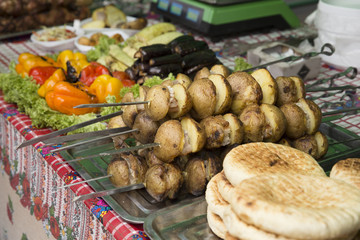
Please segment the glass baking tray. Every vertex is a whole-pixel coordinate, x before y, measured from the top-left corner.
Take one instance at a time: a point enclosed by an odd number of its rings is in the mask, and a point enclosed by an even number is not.
[[[159,210],[170,211],[178,206],[182,207],[189,203],[196,202],[198,198],[187,194],[182,194],[175,200],[168,200],[158,203],[148,194],[145,189],[140,189],[129,192],[116,194],[109,196],[104,196],[103,199],[125,220],[132,223],[144,223],[148,216],[154,213],[158,215]],[[329,142],[329,149],[325,157],[318,162],[324,169],[328,173],[333,165],[339,160],[351,157],[360,157],[360,137],[353,133],[330,122],[328,123],[322,123],[320,127],[320,131],[327,135]],[[89,179],[107,175],[106,170],[108,164],[111,160],[111,156],[103,156],[101,157],[91,158],[77,162],[68,163],[85,179]],[[96,145],[84,145],[68,150],[59,152],[65,160],[71,160],[81,156],[88,156],[114,149],[112,141],[110,140],[97,142]],[[152,237],[152,231],[163,237],[165,233],[160,231],[165,230],[153,214],[152,216],[152,223],[147,223],[147,230]],[[107,178],[100,180],[94,181],[87,183],[96,191],[115,188]],[[180,218],[188,219],[187,217],[174,215],[174,228],[186,226]],[[185,223],[190,223],[194,220],[198,221],[196,213],[203,208],[193,209],[188,212],[192,218]],[[189,239],[177,235],[173,239]],[[203,231],[208,232],[202,228],[199,228]],[[204,215],[206,212],[200,211]],[[165,234],[170,234],[170,230]],[[172,239],[166,237],[163,239]],[[201,221],[207,221],[203,219]]]

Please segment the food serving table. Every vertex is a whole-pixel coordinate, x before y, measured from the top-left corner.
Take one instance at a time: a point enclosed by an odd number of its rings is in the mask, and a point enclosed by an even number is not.
[[[62,189],[56,189],[63,185],[81,181],[82,177],[69,164],[55,165],[65,160],[58,154],[48,153],[53,147],[45,147],[40,143],[16,150],[17,146],[24,141],[49,133],[52,129],[37,129],[33,127],[30,118],[17,110],[16,105],[5,102],[2,94],[0,100],[0,131],[1,163],[0,206],[0,239],[119,239],[148,239],[141,224],[128,223],[104,201],[100,198],[91,199],[83,202],[71,202],[74,196],[93,192],[92,188],[85,183]],[[276,41],[290,36],[301,37],[305,34],[301,29],[284,31],[274,31],[270,33],[260,33],[237,37],[228,38],[215,43],[201,36],[194,36],[199,39],[206,41],[225,65],[233,69],[235,57],[243,51],[240,47],[263,42]],[[26,52],[42,55],[47,53],[35,48],[27,38],[16,41],[0,43],[0,72],[6,72],[11,61],[16,60],[19,53]],[[340,93],[333,96],[315,100],[319,105],[324,107],[323,112],[346,107],[350,104],[360,107],[360,97],[356,92],[349,94]],[[360,113],[340,117],[334,117],[331,122],[360,136]],[[333,68],[323,63],[318,78],[326,78],[341,71]],[[348,85],[348,84],[360,86],[360,77],[351,80],[343,77],[334,80],[337,86]]]

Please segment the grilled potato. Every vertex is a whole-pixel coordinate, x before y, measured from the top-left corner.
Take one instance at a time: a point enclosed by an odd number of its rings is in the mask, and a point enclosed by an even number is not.
[[[156,157],[162,161],[168,163],[173,161],[175,157],[179,156],[182,152],[184,145],[184,133],[180,121],[176,120],[169,120],[160,125],[160,126],[156,133],[155,137],[154,142],[159,143],[159,146],[155,147],[153,151]]]
[[[183,150],[183,154],[185,155],[188,153],[194,153],[200,151],[204,146],[206,142],[206,138],[205,131],[200,124],[191,118],[187,117],[184,117],[181,121],[182,128],[184,132],[185,140],[185,144]],[[184,152],[185,148],[187,150]]]
[[[322,157],[327,153],[328,149],[328,140],[326,136],[327,135],[325,135],[319,131],[317,131],[314,135],[315,139],[317,143],[318,150],[318,154],[317,159],[318,159]]]
[[[192,100],[190,94],[182,84],[179,83],[174,85],[171,88],[173,92],[173,98],[175,102],[174,104],[175,106],[176,107],[172,107],[172,105],[170,101],[169,116],[172,118],[178,118],[185,115],[186,114],[191,110],[193,103],[192,105]]]
[[[225,77],[226,79],[229,76],[230,72],[228,68],[221,64],[217,64],[213,66],[212,66],[210,70],[210,74],[219,74]]]
[[[228,122],[220,115],[216,115],[218,116],[211,116],[204,119],[200,122],[201,126],[205,130],[206,140],[205,148],[209,149],[218,148],[224,146],[229,145],[230,141],[230,131],[231,131],[229,122]]]
[[[286,119],[287,125],[285,133],[287,137],[294,139],[299,138],[305,135],[306,133],[306,119],[304,111],[294,103],[288,103],[281,106],[280,109],[283,113]]]
[[[193,81],[194,81],[204,78],[208,78],[208,77],[210,74],[210,70],[206,67],[203,68],[196,72],[195,77],[194,75]]]
[[[253,104],[260,104],[263,97],[261,88],[257,81],[249,74],[245,72],[238,71],[231,74],[227,77],[227,79],[232,89],[233,98],[232,102],[231,109],[233,113],[238,115],[243,111],[246,106]]]
[[[298,100],[297,97],[297,91],[295,83],[292,79],[288,77],[281,76],[276,78],[276,82],[278,87],[278,97],[276,103],[277,106],[281,106],[287,103],[290,103],[295,102]]]
[[[212,81],[215,86],[216,90],[216,105],[214,114],[216,115],[225,113],[226,112],[231,108],[232,98],[232,90],[230,85],[226,79],[225,78],[225,77],[219,74],[209,74],[208,79]]]
[[[251,74],[254,78],[259,84],[261,88],[263,96],[261,103],[274,104],[275,104],[276,101],[278,96],[278,89],[276,81],[274,79],[270,73],[267,69],[259,69],[257,70],[256,70]]]
[[[174,82],[176,82],[173,84],[179,83],[183,85],[186,89],[188,89],[192,81],[191,80],[187,75],[180,73],[178,74],[177,74],[176,78]]]
[[[315,134],[318,130],[321,123],[322,117],[321,109],[320,109],[318,105],[311,100],[302,98],[296,102],[296,105],[302,109],[305,114],[306,122],[306,133],[309,135]]]
[[[235,114],[229,113],[227,114],[226,114],[222,117],[229,123],[230,129],[230,145],[237,144],[241,144],[243,140],[244,136],[244,131],[243,124]]]
[[[264,103],[260,105],[260,108],[263,113],[265,117],[265,121],[264,136],[263,141],[270,142],[275,142],[279,141],[284,134],[286,129],[287,122],[285,117],[283,113],[279,108],[274,105]]]
[[[175,198],[181,187],[183,182],[183,178],[181,172],[179,168],[171,164],[157,164],[149,168],[145,176],[145,180],[144,184],[148,193],[158,202],[162,201],[167,198],[171,199]]]
[[[203,78],[193,82],[190,86],[188,90],[189,93],[192,99],[193,105],[193,107],[191,111],[191,115],[196,119],[203,119],[214,114],[216,106],[216,88],[212,81],[208,79]]]
[[[264,138],[264,134],[266,123],[265,116],[263,112],[261,110],[260,106],[256,104],[253,104],[248,106],[244,109],[240,115],[239,119],[243,123],[244,129],[244,142],[262,142]]]
[[[165,86],[159,85],[155,85],[149,89],[146,95],[146,99],[145,100],[150,102],[146,105],[145,106],[145,110],[149,117],[151,117],[154,121],[158,121],[164,118],[167,114],[169,110],[170,102],[170,94],[169,89]]]
[[[109,129],[114,128],[127,127],[123,120],[122,115],[118,116],[111,118],[108,124],[108,127]],[[130,132],[129,134],[123,134],[118,136],[112,137],[114,144],[114,148],[117,149],[123,147],[124,141],[131,136]]]
[[[135,119],[133,126],[133,129],[138,129],[138,131],[133,133],[134,138],[141,143],[146,144],[146,143],[150,143],[154,141],[154,137],[158,129],[159,125],[159,123],[150,118],[147,113],[143,111],[139,113]]]
[[[191,193],[193,195],[198,196],[204,193],[206,188],[206,185],[211,178],[219,172],[221,171],[222,165],[221,160],[215,155],[210,152],[204,151],[198,154],[191,156],[185,167],[184,174],[184,184],[186,188],[187,192]]]
[[[306,135],[297,139],[292,142],[292,146],[297,149],[309,154],[316,159],[318,159],[319,155],[317,143],[316,139],[315,139],[314,135]]]
[[[301,98],[305,98],[306,96],[306,92],[304,83],[302,79],[296,76],[291,76],[290,78],[294,83],[296,87],[296,97],[298,101]]]
[[[107,174],[111,174],[110,180],[112,184],[118,187],[126,186],[132,184],[141,183],[144,181],[146,170],[147,172],[147,167],[146,163],[144,159],[138,156],[134,155],[130,153],[124,153],[126,154],[121,154],[116,157],[112,160],[108,166],[107,170]]]
[[[122,117],[123,120],[126,125],[127,126],[131,128],[132,128],[133,124],[138,113],[138,109],[136,105],[126,105],[122,107],[123,112]],[[132,92],[127,92],[122,99],[122,102],[133,102],[135,101],[134,96]]]

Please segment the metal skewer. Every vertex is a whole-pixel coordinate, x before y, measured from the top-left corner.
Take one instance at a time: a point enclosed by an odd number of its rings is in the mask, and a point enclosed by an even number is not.
[[[307,84],[306,86],[306,90],[307,90],[317,85],[323,84],[329,82],[330,80],[330,88],[333,84],[333,81],[338,78],[345,76],[350,79],[354,79],[357,75],[358,72],[357,69],[358,68],[350,67],[345,70],[345,71],[338,73],[337,73],[332,76],[328,78],[320,79],[315,82],[311,84]]]
[[[335,52],[335,48],[329,43],[325,43],[321,48],[320,52],[312,52],[306,53],[300,56],[292,56],[286,57],[282,59],[277,60],[264,64],[251,68],[242,71],[247,72],[253,71],[260,68],[264,68],[270,65],[271,65],[282,62],[287,62],[296,61],[302,59],[308,59],[312,57],[319,56],[317,55],[323,54],[329,56],[330,56]],[[328,47],[328,51],[326,50]]]
[[[105,139],[121,135],[129,133],[138,131],[138,129],[131,129],[129,130],[112,134],[104,136],[101,137],[88,140],[79,142],[69,145],[61,147],[51,150],[50,149],[50,153],[53,153],[69,149],[78,146],[95,142]]]
[[[97,131],[81,133],[69,135],[62,136],[58,136],[53,138],[47,139],[43,141],[46,144],[41,147],[45,147],[66,142],[71,141],[82,139],[84,139],[95,136],[105,136],[109,134],[116,133],[129,130],[132,128],[126,127],[120,127],[118,128],[114,128]]]
[[[88,179],[83,181],[77,182],[70,184],[58,187],[56,188],[59,189],[66,188],[80,184],[94,181],[103,179],[112,177],[111,173],[110,175],[107,175],[94,178]]]
[[[137,183],[139,184],[134,184],[122,187],[106,190],[101,191],[83,195],[74,197],[72,201],[74,202],[79,201],[81,201],[97,197],[101,197],[114,194],[117,193],[126,192],[138,189],[144,188],[146,186],[142,183]]]
[[[116,150],[112,150],[107,152],[103,152],[98,154],[81,157],[77,158],[67,161],[57,163],[54,165],[58,165],[75,162],[83,160],[92,158],[108,156],[115,155],[120,153],[133,151],[141,149],[151,148],[154,147],[159,146],[159,143],[148,143],[150,144],[145,144],[137,146],[125,148],[118,149]]]
[[[72,126],[56,131],[50,133],[42,136],[37,137],[27,141],[25,141],[19,145],[16,149],[17,149],[31,145],[41,141],[67,133],[86,126],[102,121],[109,119],[122,114],[123,112],[124,111],[119,111],[114,113],[106,115],[93,119]]]
[[[138,101],[136,102],[128,102],[110,103],[104,103],[86,104],[82,104],[72,107],[75,108],[92,108],[105,107],[122,106],[131,105],[146,104],[150,102],[148,101]]]
[[[349,108],[346,108],[338,110],[328,112],[322,113],[322,116],[325,116],[334,115],[342,113],[346,113],[354,111],[356,111],[360,110],[360,107],[353,107]]]
[[[307,92],[313,92],[330,91],[340,91],[340,92],[345,90],[354,89],[359,89],[360,87],[360,86],[345,85],[345,86],[330,87],[310,89],[307,90]]]

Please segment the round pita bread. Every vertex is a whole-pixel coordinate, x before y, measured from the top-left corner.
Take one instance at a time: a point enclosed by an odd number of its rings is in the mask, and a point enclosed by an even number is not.
[[[225,240],[242,240],[238,238],[231,235],[227,232],[225,236]]]
[[[231,208],[227,208],[224,213],[223,221],[229,234],[232,236],[236,236],[238,238],[245,240],[291,240],[289,239],[295,240],[292,238],[288,238],[278,235],[273,234],[268,232],[265,232],[258,228],[254,226],[247,224],[240,220],[232,210]]]
[[[264,173],[297,173],[318,176],[326,176],[324,171],[313,157],[299,150],[287,146],[271,143],[257,142],[255,143],[243,144],[231,150],[226,156],[223,163],[223,167],[226,177],[232,185],[236,186],[239,184],[245,179]]]
[[[233,195],[232,192],[233,192],[235,188],[234,187],[228,180],[225,175],[223,171],[218,174],[219,176],[218,180],[216,181],[217,183],[217,188],[220,195],[225,202],[229,203],[229,201]],[[225,210],[225,208],[222,209]]]
[[[360,189],[360,158],[347,158],[349,159],[342,160],[336,163],[332,168],[330,173],[330,177],[335,179],[342,180],[346,182],[355,186]]]
[[[210,210],[208,208],[207,213],[207,218],[208,224],[213,233],[219,237],[223,239],[224,239],[227,232],[226,228],[221,217],[214,213]]]
[[[326,177],[311,176],[291,173],[293,174],[272,174],[260,175],[243,181],[232,191],[232,195],[229,202],[233,210],[241,221],[255,226],[265,231],[291,238],[295,237],[298,239],[341,239],[350,236],[360,229],[360,191],[351,185],[344,182]]]
[[[218,174],[211,178],[212,179],[208,182],[205,194],[205,198],[208,205],[209,210],[222,218],[223,217],[223,213],[226,208],[229,207],[229,203],[223,199],[218,190],[218,181],[222,178],[221,173],[218,173]]]

